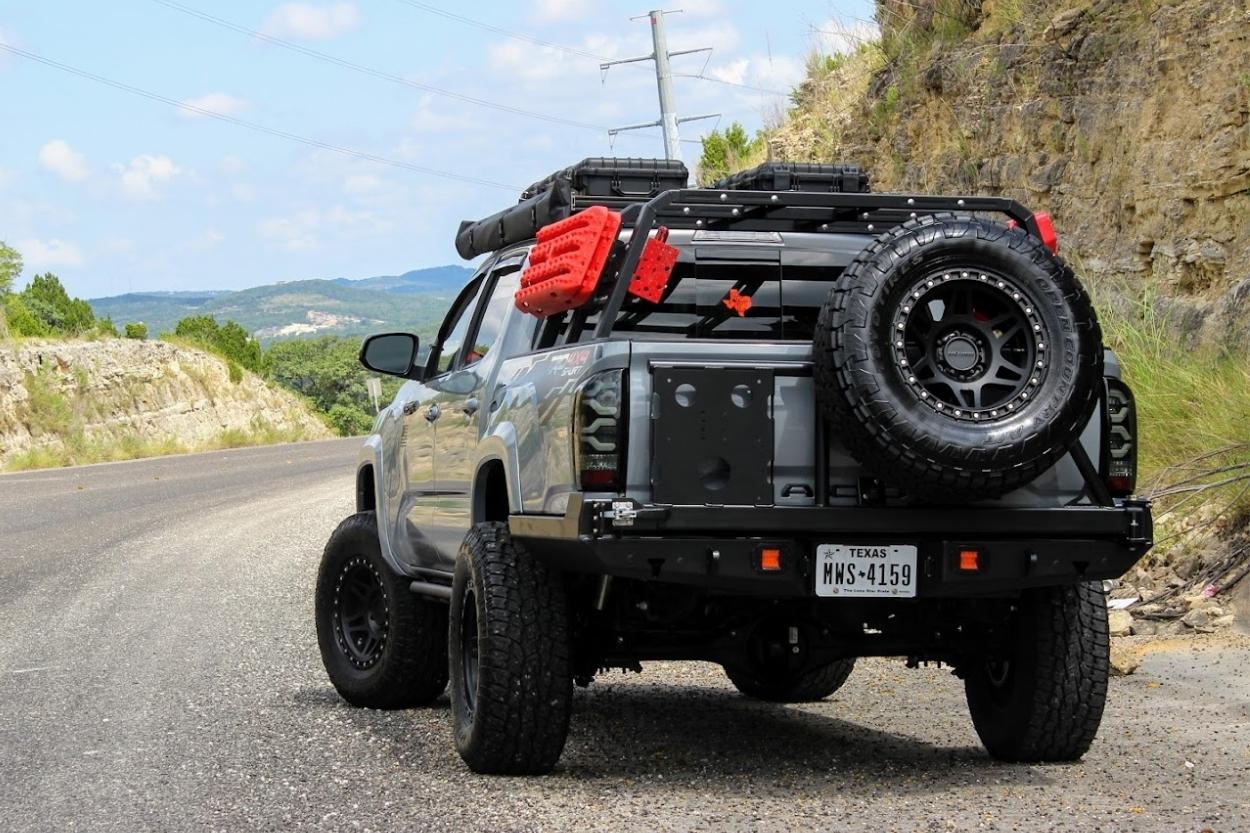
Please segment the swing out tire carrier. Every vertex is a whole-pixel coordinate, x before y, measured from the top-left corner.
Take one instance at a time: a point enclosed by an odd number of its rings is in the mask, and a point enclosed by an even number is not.
[[[476,773],[539,774],[556,767],[567,735],[575,685],[587,686],[602,672],[662,659],[717,662],[742,695],[772,702],[810,702],[835,695],[862,656],[948,664],[964,682],[971,720],[991,756],[1010,761],[1074,761],[1088,751],[1107,696],[1109,641],[1103,581],[1124,575],[1153,545],[1150,504],[1135,497],[1138,435],[1135,402],[1083,286],[1061,257],[1051,218],[1004,197],[868,194],[869,173],[855,165],[770,163],[703,188],[688,188],[685,167],[666,160],[589,159],[530,185],[515,205],[459,227],[454,243],[463,258],[482,260],[423,357],[408,332],[371,336],[360,349],[364,367],[405,380],[364,443],[357,472],[357,508],[327,543],[318,580],[316,622],[323,661],[334,687],[352,704],[382,709],[427,705],[449,690],[456,749]]]

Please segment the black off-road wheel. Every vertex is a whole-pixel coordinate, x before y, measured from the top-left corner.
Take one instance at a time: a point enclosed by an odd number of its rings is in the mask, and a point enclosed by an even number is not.
[[[755,670],[726,666],[725,671],[731,682],[739,692],[751,698],[778,703],[792,703],[815,702],[825,699],[840,689],[852,673],[855,662],[854,658],[845,658],[798,673],[788,673],[772,674]]]
[[[1063,762],[1079,760],[1090,747],[1099,727],[1107,694],[1109,670],[1109,642],[1106,604],[1100,584],[1095,582],[1028,591],[1021,600],[1008,646],[1000,655],[972,657],[962,670],[971,718],[984,746],[993,757],[1010,762]]]
[[[938,215],[912,220],[882,235],[850,264],[836,282],[818,318],[815,340],[815,375],[819,403],[836,436],[869,472],[913,495],[946,502],[1001,495],[1031,481],[1055,463],[1079,436],[1097,403],[1103,360],[1100,328],[1088,296],[1067,264],[1024,230],[969,216]]]
[[[567,736],[571,709],[573,676],[566,595],[562,576],[535,559],[521,544],[512,540],[504,523],[479,523],[469,531],[456,560],[449,626],[451,697],[457,750],[473,772],[492,774],[544,774],[551,771],[560,757]]]
[[[381,709],[397,709],[429,704],[445,691],[447,680],[447,606],[415,595],[409,589],[410,580],[396,574],[382,559],[375,514],[368,511],[348,517],[336,528],[325,548],[318,573],[315,600],[316,629],[322,660],[333,686],[351,705]]]

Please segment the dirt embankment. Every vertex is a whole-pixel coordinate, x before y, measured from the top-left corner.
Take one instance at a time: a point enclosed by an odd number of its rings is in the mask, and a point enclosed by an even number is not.
[[[854,160],[872,169],[875,190],[959,191],[1010,196],[1054,216],[1065,252],[1092,280],[1115,281],[1154,294],[1157,306],[1191,337],[1231,346],[1250,344],[1250,63],[1250,10],[1242,0],[1042,0],[878,0],[882,39],[849,59],[817,62],[796,94],[797,105],[769,139],[769,151],[778,158]]]
[[[51,462],[78,462],[206,447],[216,444],[241,444],[268,439],[311,439],[331,436],[331,432],[299,399],[207,353],[158,341],[112,339],[97,341],[24,341],[0,345],[0,468],[23,455],[46,453]]]

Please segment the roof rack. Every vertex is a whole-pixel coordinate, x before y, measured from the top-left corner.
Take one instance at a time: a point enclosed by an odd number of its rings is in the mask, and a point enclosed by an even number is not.
[[[539,229],[593,206],[602,206],[622,213],[622,228],[635,231],[615,271],[618,277],[610,289],[605,278],[604,289],[609,291],[599,326],[605,335],[620,306],[651,229],[660,225],[673,229],[690,229],[868,234],[884,231],[917,216],[944,212],[989,213],[1007,217],[1040,239],[1041,233],[1034,215],[1015,200],[993,197],[884,194],[829,190],[762,190],[735,188],[684,188],[686,168],[669,160],[592,158],[557,172],[527,188],[519,203],[482,220],[462,222],[456,238],[457,250],[466,260],[535,238]],[[790,163],[790,174],[799,173],[799,186],[840,174]],[[844,177],[854,166],[814,166],[841,170]]]

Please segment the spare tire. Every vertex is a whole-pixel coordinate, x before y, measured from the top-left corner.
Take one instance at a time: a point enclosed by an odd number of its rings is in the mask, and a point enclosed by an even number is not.
[[[1103,364],[1101,332],[1089,298],[1068,265],[1022,229],[974,217],[935,214],[907,222],[882,235],[850,263],[831,290],[817,321],[814,357],[818,400],[835,436],[868,472],[912,495],[946,501],[998,496],[1024,485],[1052,466],[1079,436],[1096,406]]]

